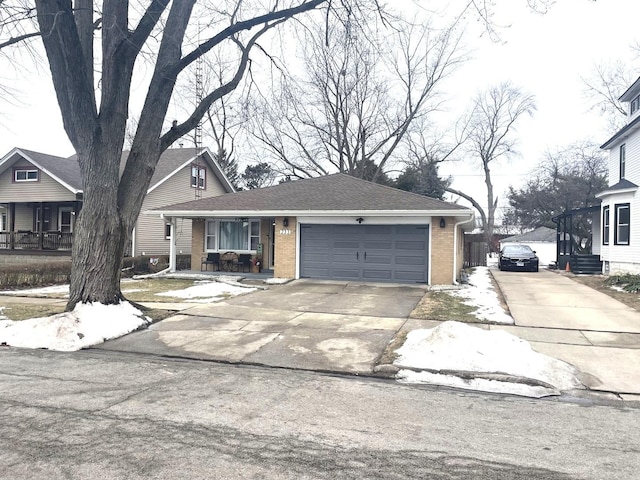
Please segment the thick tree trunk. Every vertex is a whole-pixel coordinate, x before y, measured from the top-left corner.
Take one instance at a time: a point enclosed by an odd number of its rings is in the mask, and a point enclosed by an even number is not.
[[[97,145],[86,158],[79,158],[80,163],[85,166],[83,207],[76,222],[72,254],[72,265],[70,293],[67,310],[72,310],[77,303],[99,302],[105,304],[118,304],[123,298],[120,289],[120,275],[126,239],[129,237],[127,222],[123,221],[122,213],[117,200],[121,146],[105,146],[97,141]]]

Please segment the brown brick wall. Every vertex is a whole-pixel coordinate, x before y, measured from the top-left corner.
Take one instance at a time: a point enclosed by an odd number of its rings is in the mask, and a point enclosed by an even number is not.
[[[289,222],[288,228],[283,226],[283,217],[276,217],[275,236],[275,255],[274,276],[278,278],[295,278],[296,270],[296,217],[287,217]]]
[[[431,254],[431,285],[448,285],[452,284],[453,261],[453,253],[454,229],[455,219],[451,217],[445,217],[446,224],[445,228],[440,228],[440,217],[432,217]]]
[[[204,242],[205,224],[205,220],[201,219],[194,219],[192,222],[192,235],[191,258],[191,270],[198,270],[201,266],[201,261],[205,255],[204,254]]]

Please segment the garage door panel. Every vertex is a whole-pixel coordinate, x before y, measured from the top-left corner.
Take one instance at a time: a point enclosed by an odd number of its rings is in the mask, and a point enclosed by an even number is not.
[[[422,267],[426,265],[426,258],[423,256],[414,256],[400,255],[396,255],[395,260],[395,264],[397,265],[418,266]]]
[[[354,252],[360,248],[360,244],[359,242],[355,240],[351,240],[335,239],[333,243],[333,248],[338,249],[350,249],[354,251]]]
[[[300,241],[300,273],[301,277],[347,280],[360,280],[423,283],[428,279],[428,227],[408,225],[302,225]]]
[[[372,264],[389,265],[392,263],[392,259],[391,255],[387,254],[372,254],[368,253],[364,261],[365,264]]]

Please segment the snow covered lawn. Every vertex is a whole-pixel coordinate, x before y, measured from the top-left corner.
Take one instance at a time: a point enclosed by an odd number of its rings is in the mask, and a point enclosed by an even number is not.
[[[468,279],[468,284],[461,289],[457,290],[447,291],[448,294],[463,299],[463,303],[477,309],[472,314],[476,316],[479,320],[503,324],[514,324],[514,320],[510,315],[506,314],[500,303],[499,297],[493,286],[491,279],[491,275],[487,267],[475,267]]]
[[[557,395],[562,391],[585,388],[579,379],[579,371],[569,364],[533,351],[528,342],[506,332],[498,330],[487,331],[471,325],[454,321],[447,321],[432,329],[419,329],[409,332],[404,345],[395,351],[398,356],[393,364],[400,369],[396,377],[399,381],[409,383],[426,383],[482,391],[506,393],[534,397]],[[514,324],[514,319],[504,311],[491,280],[491,275],[487,267],[476,267],[469,277],[467,285],[457,290],[444,290],[447,294],[461,299],[463,303],[475,309],[471,314],[481,321],[496,324]]]
[[[28,348],[41,348],[64,351],[73,351],[99,344],[107,340],[119,337],[149,324],[152,320],[128,302],[124,302],[119,305],[85,304],[77,305],[73,312],[66,312],[46,317],[15,321],[9,320],[3,307],[0,307],[0,344]],[[164,297],[180,298],[188,302],[208,303],[255,290],[235,284],[212,281],[198,281],[183,289],[156,293],[159,302]],[[0,292],[4,295],[37,296],[66,293],[68,296],[69,285],[14,291]],[[135,288],[128,292],[142,290]]]
[[[99,344],[107,340],[119,337],[149,324],[151,320],[143,315],[142,312],[126,301],[118,305],[86,304],[80,304],[71,312],[67,312],[51,316],[20,321],[0,320],[0,344],[28,348],[42,348],[61,351],[73,351]]]

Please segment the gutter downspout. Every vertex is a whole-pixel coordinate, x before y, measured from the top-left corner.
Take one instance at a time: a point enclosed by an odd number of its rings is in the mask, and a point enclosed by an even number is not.
[[[132,257],[135,257],[136,255],[135,246],[136,248],[135,242],[136,244],[136,228],[135,225],[132,231],[131,244],[131,253]]]
[[[174,273],[176,272],[176,246],[175,241],[176,221],[175,217],[165,217],[164,214],[160,214],[161,219],[168,220],[170,224],[170,244],[169,261],[169,265],[167,269],[162,272],[163,273],[167,272]]]
[[[468,223],[474,220],[474,216],[472,212],[469,219],[458,222],[454,224],[454,228],[453,257],[453,285],[459,285],[456,277],[457,269],[457,243],[458,227],[463,224]]]

